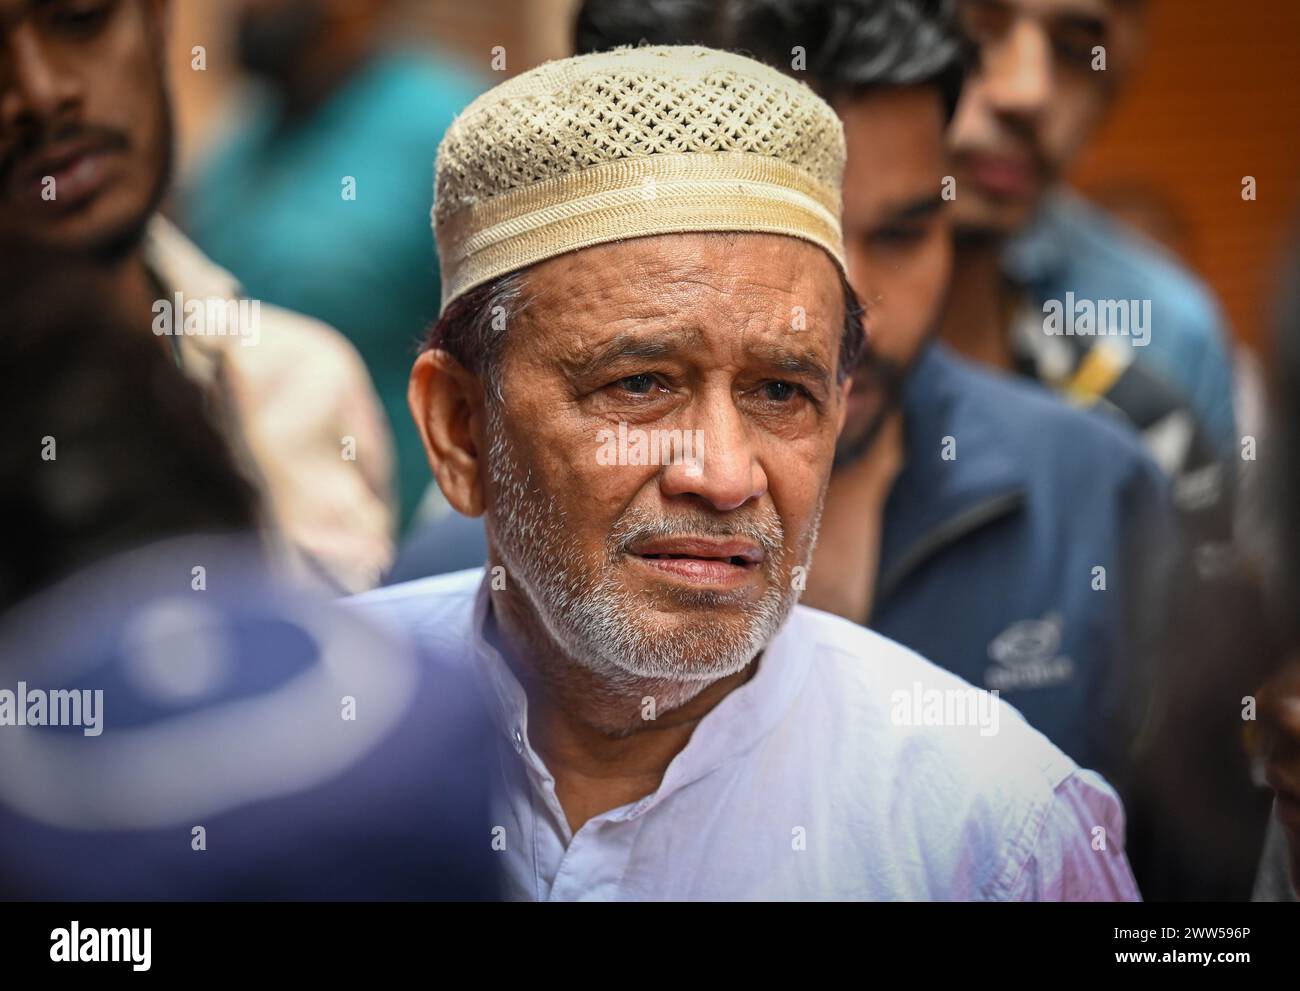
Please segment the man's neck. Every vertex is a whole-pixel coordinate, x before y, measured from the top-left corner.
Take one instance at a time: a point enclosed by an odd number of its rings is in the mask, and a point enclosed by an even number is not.
[[[824,505],[819,536],[802,601],[807,604],[865,625],[869,621],[875,596],[883,529],[883,515],[888,496],[905,462],[903,413],[898,410],[890,414],[866,453],[854,462],[837,467],[831,477]]]
[[[142,248],[137,247],[123,258],[115,262],[107,274],[113,298],[120,307],[122,314],[143,328],[149,328],[152,322],[154,306],[160,294],[160,289],[157,281],[146,265]],[[159,343],[170,355],[171,339],[166,336],[158,336]]]
[[[955,350],[974,361],[1008,371],[1014,366],[1010,343],[1010,329],[1007,324],[1006,289],[1001,269],[1002,239],[993,237],[966,238],[960,236],[956,242],[954,273],[951,288],[940,331],[940,337]]]
[[[556,792],[573,834],[591,817],[645,797],[658,787],[670,762],[684,749],[699,722],[732,691],[747,681],[757,671],[757,658],[742,671],[704,686],[625,676],[612,680],[564,656],[519,590],[493,590],[491,604],[507,649],[505,658],[527,694],[529,740],[555,779]]]

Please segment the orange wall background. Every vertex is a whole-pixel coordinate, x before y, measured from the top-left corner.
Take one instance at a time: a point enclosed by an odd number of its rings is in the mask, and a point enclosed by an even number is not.
[[[1280,258],[1300,229],[1300,59],[1300,0],[1152,0],[1149,48],[1114,115],[1077,170],[1076,181],[1086,192],[1102,191],[1118,182],[1136,182],[1158,191],[1182,217],[1188,229],[1188,261],[1208,280],[1225,306],[1237,337],[1267,353],[1270,349]],[[1258,200],[1242,201],[1242,178],[1255,176]]]

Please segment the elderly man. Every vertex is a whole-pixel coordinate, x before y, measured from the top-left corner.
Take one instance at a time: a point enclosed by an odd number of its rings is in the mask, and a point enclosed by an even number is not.
[[[156,212],[170,184],[173,134],[164,68],[166,0],[104,0],[90,4],[56,0],[0,0],[0,239],[61,263],[89,263],[102,278],[110,304],[124,309],[143,334],[152,330],[179,370],[199,386],[241,457],[243,471],[257,482],[273,540],[296,570],[323,579],[331,590],[358,591],[373,585],[390,560],[394,519],[389,503],[392,447],[373,388],[356,351],[329,326],[249,299],[231,274],[217,267]]]
[[[855,298],[846,281],[839,215],[845,139],[834,111],[801,84],[746,58],[694,47],[649,47],[569,58],[526,73],[480,97],[450,129],[438,153],[435,222],[443,273],[443,316],[412,374],[411,405],[441,489],[459,512],[487,515],[489,569],[401,584],[355,600],[366,611],[479,671],[505,747],[494,836],[510,897],[535,900],[750,898],[981,899],[1136,898],[1122,846],[1123,814],[1113,792],[1097,775],[1079,769],[1008,706],[871,632],[795,603],[809,564],[861,334]]]

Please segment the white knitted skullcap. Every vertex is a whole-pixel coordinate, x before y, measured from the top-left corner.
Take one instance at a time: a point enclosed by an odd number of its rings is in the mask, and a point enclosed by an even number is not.
[[[657,46],[621,49],[549,62],[499,85],[473,101],[446,132],[438,152],[433,217],[442,277],[442,312],[459,296],[498,276],[580,248],[637,236],[698,231],[751,231],[790,235],[820,245],[844,268],[840,213],[845,148],[842,127],[834,111],[805,85],[749,58],[693,46]]]

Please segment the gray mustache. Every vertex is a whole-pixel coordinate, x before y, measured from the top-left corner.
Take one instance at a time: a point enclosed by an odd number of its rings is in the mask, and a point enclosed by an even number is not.
[[[641,512],[629,512],[620,517],[611,530],[610,541],[616,556],[626,552],[634,544],[648,539],[682,537],[706,537],[720,539],[732,539],[737,538],[751,540],[763,549],[768,564],[778,562],[784,549],[784,531],[779,519],[773,512],[758,519],[729,519],[700,514],[662,518],[655,518]]]

